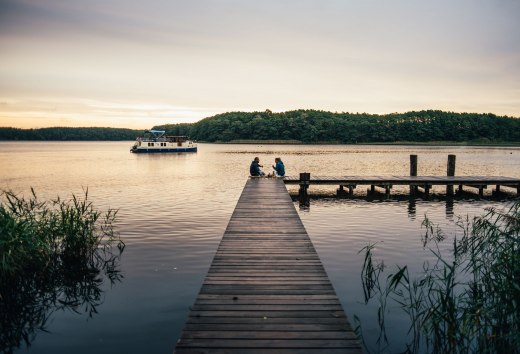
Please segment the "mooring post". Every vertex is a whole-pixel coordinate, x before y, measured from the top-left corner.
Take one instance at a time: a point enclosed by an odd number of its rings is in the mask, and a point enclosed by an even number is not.
[[[345,197],[346,195],[346,191],[344,189],[344,185],[339,185],[339,188],[337,190],[337,197]]]
[[[457,155],[450,154],[451,155],[448,155],[447,171],[447,175],[448,177],[452,176],[455,176],[456,156]],[[447,185],[446,190],[447,195],[452,196],[453,194],[453,185]]]
[[[389,199],[390,195],[390,190],[392,186],[388,185],[383,186],[385,187],[385,198],[388,199]]]
[[[410,176],[417,176],[417,164],[418,160],[417,155],[410,155]],[[416,185],[411,185],[410,188],[410,193],[411,195],[415,195],[416,194],[418,190]]]
[[[299,196],[299,200],[300,206],[304,206],[308,207],[310,203],[309,202],[308,189],[310,182],[310,173],[309,173],[303,172],[305,173],[300,173],[300,178],[299,185],[300,183]]]

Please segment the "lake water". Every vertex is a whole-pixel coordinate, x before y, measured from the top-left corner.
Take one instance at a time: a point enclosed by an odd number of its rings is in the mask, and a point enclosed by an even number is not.
[[[114,208],[119,210],[117,230],[126,244],[121,263],[123,280],[111,286],[107,281],[104,285],[103,303],[92,317],[69,310],[52,313],[46,328],[48,332],[39,332],[29,348],[29,353],[172,353],[191,306],[194,301],[247,178],[250,161],[258,155],[268,171],[276,156],[283,158],[288,176],[306,172],[316,175],[409,175],[409,154],[419,155],[418,175],[445,175],[447,154],[457,154],[457,175],[492,175],[520,177],[520,148],[459,147],[300,145],[229,145],[199,144],[199,153],[175,154],[130,154],[131,142],[0,142],[0,188],[27,195],[32,186],[41,199],[82,195],[84,189],[88,188],[89,198],[98,209]],[[445,229],[446,233],[460,232],[455,225],[458,215],[481,215],[487,206],[506,207],[509,202],[486,199],[480,200],[476,197],[448,202],[442,200],[418,201],[412,206],[407,200],[367,201],[363,199],[347,200],[324,198],[312,200],[310,208],[299,213],[346,311],[350,319],[355,314],[361,318],[368,341],[374,338],[376,309],[364,307],[360,277],[363,255],[357,253],[368,243],[378,243],[376,253],[387,265],[408,264],[419,269],[423,261],[432,255],[421,244],[421,223],[425,214]],[[311,186],[311,193],[327,194],[333,192],[335,187],[318,189]],[[398,337],[404,326],[395,326],[391,333]],[[395,349],[403,340],[394,340]],[[19,352],[27,352],[23,345]],[[393,321],[400,322],[397,314]]]

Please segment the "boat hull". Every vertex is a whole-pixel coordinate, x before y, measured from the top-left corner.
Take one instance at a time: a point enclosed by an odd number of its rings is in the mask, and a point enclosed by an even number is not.
[[[192,152],[197,152],[197,147],[181,148],[150,148],[140,147],[138,148],[129,150],[133,153],[173,153]]]

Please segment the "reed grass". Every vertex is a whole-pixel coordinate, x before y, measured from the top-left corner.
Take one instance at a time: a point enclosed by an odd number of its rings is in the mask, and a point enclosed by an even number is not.
[[[403,353],[520,353],[520,203],[516,202],[505,212],[492,208],[486,209],[485,214],[473,219],[459,219],[458,225],[463,232],[460,238],[454,237],[450,253],[441,252],[439,245],[445,238],[440,228],[436,227],[426,218],[423,223],[426,231],[423,240],[434,256],[434,262],[424,262],[422,272],[413,278],[407,266],[398,266],[387,273],[383,262],[374,260],[375,244],[369,244],[362,251],[365,255],[361,276],[366,302],[378,301],[378,313],[379,335],[376,342],[378,352],[386,352],[392,339],[387,337],[385,317],[388,313],[387,307],[397,305],[409,318],[408,339]],[[357,332],[362,336],[362,329],[358,318]]]
[[[97,313],[97,308],[102,302],[102,289],[103,279],[107,277],[111,284],[120,280],[122,276],[119,270],[120,255],[124,248],[124,243],[114,229],[117,211],[111,209],[103,213],[95,209],[93,205],[88,199],[88,189],[82,199],[74,196],[69,200],[56,199],[49,201],[42,201],[37,198],[35,191],[31,188],[31,195],[27,198],[19,196],[11,191],[3,191],[0,200],[0,353],[11,353],[24,342],[28,347],[38,331],[45,330],[48,320],[53,312],[66,309],[91,316]]]

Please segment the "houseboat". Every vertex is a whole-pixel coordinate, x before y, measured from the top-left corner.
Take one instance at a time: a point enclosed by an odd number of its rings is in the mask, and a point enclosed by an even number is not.
[[[145,136],[137,138],[134,144],[130,150],[133,153],[154,153],[177,152],[197,152],[197,144],[191,140],[186,136],[169,136],[165,135],[165,131],[155,130],[145,130]]]

